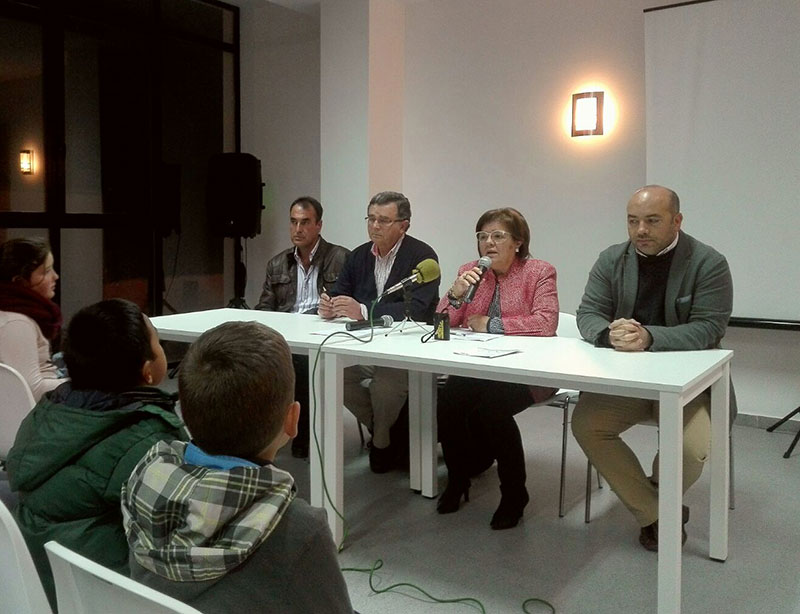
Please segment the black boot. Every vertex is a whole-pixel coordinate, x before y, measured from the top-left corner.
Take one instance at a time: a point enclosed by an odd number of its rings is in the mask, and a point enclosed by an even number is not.
[[[529,496],[524,486],[520,489],[515,489],[510,492],[503,492],[500,503],[491,520],[490,525],[493,530],[502,530],[512,528],[516,526],[523,515],[523,511],[529,500]]]
[[[469,479],[463,478],[449,478],[447,486],[437,502],[437,511],[441,514],[447,514],[456,512],[459,508],[462,494],[466,503],[469,501],[469,493],[470,483]]]

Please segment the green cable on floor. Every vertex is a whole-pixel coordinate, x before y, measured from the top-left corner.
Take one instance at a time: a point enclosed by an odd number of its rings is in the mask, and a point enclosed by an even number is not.
[[[412,588],[418,591],[434,603],[441,604],[450,604],[461,603],[473,606],[478,608],[482,614],[486,614],[486,610],[483,604],[478,599],[470,597],[448,598],[437,598],[422,588],[412,583],[406,582],[395,583],[383,588],[376,587],[373,580],[375,572],[379,569],[383,567],[383,560],[377,559],[371,568],[363,568],[347,567],[341,568],[341,572],[352,572],[365,573],[369,574],[369,587],[374,593],[379,594],[394,591],[399,588],[404,587]],[[535,614],[527,609],[528,604],[537,603],[542,605],[548,608],[551,614],[555,614],[556,610],[554,606],[545,600],[540,598],[528,598],[522,604],[522,611],[527,614]]]
[[[317,410],[315,380],[315,376],[322,346],[332,337],[336,335],[346,335],[365,343],[370,342],[374,334],[374,330],[372,330],[369,338],[365,340],[344,331],[338,331],[330,334],[321,342],[316,354],[311,374],[311,391],[312,405],[311,428],[314,438],[315,449],[319,460],[324,494],[333,511],[343,521],[343,533],[342,540],[337,546],[338,551],[342,551],[348,532],[348,527],[345,517],[336,507],[330,495],[327,484],[321,450],[315,427]],[[466,597],[446,599],[435,597],[417,585],[406,582],[396,583],[384,588],[377,588],[374,584],[373,580],[375,572],[383,566],[383,560],[377,559],[371,568],[357,568],[353,567],[341,568],[341,572],[348,572],[369,573],[369,587],[376,595],[389,592],[402,587],[408,587],[417,590],[433,602],[441,604],[463,603],[478,607],[482,614],[486,614],[485,608],[479,600],[471,597]],[[522,611],[527,614],[534,614],[527,609],[527,603],[539,603],[549,608],[551,614],[555,614],[556,610],[550,603],[543,599],[537,598],[528,598],[522,604]],[[370,321],[372,315],[370,310]]]

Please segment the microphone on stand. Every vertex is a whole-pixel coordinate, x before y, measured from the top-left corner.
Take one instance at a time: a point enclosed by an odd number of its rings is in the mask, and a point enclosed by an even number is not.
[[[396,284],[387,289],[380,295],[379,299],[404,288],[407,284],[415,282],[419,284],[423,284],[438,279],[440,275],[440,268],[436,260],[430,258],[422,261],[413,269],[411,274]]]
[[[380,318],[375,320],[361,320],[346,323],[345,327],[347,331],[353,331],[373,327],[371,326],[380,327],[390,327],[393,325],[394,321],[391,315],[384,315]]]
[[[474,284],[470,285],[463,298],[463,303],[471,303],[478,286],[487,270],[491,267],[492,263],[491,257],[484,256],[479,259],[477,266],[480,268],[480,279]]]

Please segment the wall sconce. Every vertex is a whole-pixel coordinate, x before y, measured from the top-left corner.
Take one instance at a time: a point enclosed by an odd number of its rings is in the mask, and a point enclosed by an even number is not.
[[[598,91],[596,92],[588,92],[576,93],[572,95],[572,128],[571,132],[572,136],[603,135],[603,115],[604,91]]]
[[[34,162],[33,158],[34,158],[33,150],[20,150],[20,169],[21,173],[26,175],[33,174]]]

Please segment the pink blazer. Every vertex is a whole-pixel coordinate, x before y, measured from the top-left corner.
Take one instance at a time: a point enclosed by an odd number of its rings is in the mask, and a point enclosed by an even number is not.
[[[475,293],[473,301],[456,310],[450,306],[446,294],[440,301],[436,311],[441,311],[446,308],[450,315],[451,327],[464,327],[470,315],[487,315],[496,284],[500,284],[501,317],[505,333],[509,335],[554,336],[558,325],[559,306],[556,283],[556,272],[553,266],[545,261],[534,259],[515,259],[506,275],[500,281],[491,269],[486,272]],[[477,260],[459,267],[459,275],[477,265]]]

